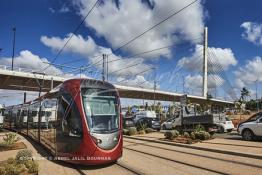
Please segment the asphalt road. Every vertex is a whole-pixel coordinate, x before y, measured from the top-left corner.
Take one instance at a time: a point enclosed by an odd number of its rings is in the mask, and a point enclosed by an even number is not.
[[[223,133],[215,133],[213,137],[215,138],[219,138],[232,139],[241,140],[241,136],[239,135],[238,135],[237,131],[233,131],[230,133],[225,133],[227,132]]]

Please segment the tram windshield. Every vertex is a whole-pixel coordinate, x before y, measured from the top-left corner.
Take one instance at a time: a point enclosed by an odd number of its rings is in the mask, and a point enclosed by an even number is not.
[[[101,89],[84,89],[82,92],[83,99],[83,103],[89,127],[91,132],[100,133],[108,133],[116,131],[119,129],[119,117],[117,100],[115,91],[109,91]]]

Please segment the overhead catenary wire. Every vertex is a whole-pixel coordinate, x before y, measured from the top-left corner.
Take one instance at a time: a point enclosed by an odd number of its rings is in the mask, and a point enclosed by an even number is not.
[[[150,50],[142,52],[136,53],[132,55],[126,56],[125,59],[128,58],[130,58],[142,55],[149,53],[150,53],[160,50],[172,47],[175,45],[173,44],[171,45],[166,46],[158,48],[157,48]],[[124,60],[123,58],[120,58],[113,60],[107,62],[110,63],[118,61],[122,61],[120,60],[124,61]],[[102,65],[102,63],[98,64],[92,64],[95,66]],[[192,39],[195,40],[202,39],[200,38],[194,38],[196,39]],[[188,47],[188,46],[186,47],[187,49]],[[112,74],[112,73],[113,72],[109,73]],[[185,47],[181,47],[184,48],[185,48]]]
[[[179,74],[178,73],[183,71],[184,70],[182,66],[178,67],[176,65],[176,67],[171,73],[170,77],[174,76],[175,74]],[[200,64],[202,60],[198,59],[201,57],[203,57],[201,56],[203,55],[199,56],[194,60],[193,60],[192,64],[195,65],[196,65]],[[170,90],[171,90],[171,88],[174,84],[169,83],[171,84],[165,89]]]
[[[64,74],[72,73],[77,72],[81,70],[82,70],[84,74],[87,70],[89,68],[92,66],[97,66],[102,65],[102,63],[98,63],[103,60],[102,58],[101,59],[94,63],[89,64],[85,66],[78,67],[78,68],[72,71],[61,73],[63,74],[59,74],[56,76],[60,76]],[[146,54],[150,53],[164,49],[166,49],[174,46],[176,44],[172,44],[172,45],[165,46],[142,52],[139,52],[125,57],[125,59],[128,58],[130,58]],[[74,61],[76,60],[64,63],[63,63],[60,65],[56,64],[55,66],[60,67],[70,67],[65,64],[72,63],[76,62]],[[124,59],[123,58],[119,58],[114,60],[108,61],[108,63],[119,61],[124,61]],[[89,58],[91,58],[101,57],[101,56],[102,55],[96,55],[92,57]],[[197,40],[201,39],[201,37],[200,37],[192,39],[193,40]],[[182,47],[182,49],[187,48],[188,48],[188,46],[186,47]],[[81,61],[83,60],[82,58]],[[179,49],[181,49],[180,47]],[[167,55],[169,55],[168,53]],[[51,64],[50,62],[49,64]]]
[[[213,58],[216,59],[216,63],[214,63],[218,68],[220,70],[216,70],[216,72],[221,72],[222,77],[223,77],[226,82],[226,87],[228,92],[227,92],[231,97],[234,101],[236,99],[236,95],[230,82],[228,79],[222,66],[219,62],[218,59],[219,61],[218,57],[215,52],[211,49],[210,48],[210,53]],[[211,60],[213,59],[210,56]]]
[[[139,75],[149,71],[153,69],[155,69],[151,67],[151,68],[144,70],[132,76],[134,76],[135,77]],[[125,81],[128,81],[128,79],[124,79],[122,80],[117,82],[117,83],[121,83]]]
[[[86,15],[82,20],[77,26],[73,32],[72,34],[71,32],[71,34],[65,43],[60,49],[57,53],[56,55],[51,62],[52,63],[54,63],[62,52],[72,38],[80,28],[85,21],[86,19],[90,14],[99,2],[101,0],[96,0],[96,1],[90,9]],[[42,72],[49,68],[51,66],[49,65],[43,69]]]
[[[189,7],[198,1],[199,0],[194,0],[194,1],[190,3],[182,8],[180,10],[176,11],[170,15],[159,22],[155,24],[149,28],[147,29],[143,32],[133,38],[125,43],[119,47],[113,50],[113,53],[117,52],[119,50],[128,45],[132,42],[139,38],[145,34],[161,24],[173,17]]]
[[[138,35],[134,38],[118,48],[114,50],[111,54],[124,47],[132,42],[143,35],[159,25],[176,15],[190,6],[197,2],[199,0],[196,0],[192,2],[186,6],[172,14],[166,18],[162,20],[148,29],[142,33]],[[76,34],[76,32],[84,22],[87,17],[95,7],[98,4],[99,0],[97,0],[89,11],[85,17],[77,27],[70,37],[68,39],[64,46],[61,48],[57,55],[53,60],[52,63],[55,61],[56,61],[57,58],[61,53],[68,43],[72,37],[75,32]],[[43,71],[47,69],[50,65],[43,70]]]

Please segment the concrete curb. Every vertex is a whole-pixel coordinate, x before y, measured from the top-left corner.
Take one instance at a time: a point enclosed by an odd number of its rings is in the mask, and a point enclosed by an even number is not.
[[[226,154],[237,156],[245,157],[249,158],[260,159],[260,160],[262,159],[262,155],[260,154],[245,153],[234,151],[219,149],[208,148],[197,146],[182,144],[169,142],[165,141],[155,140],[148,139],[135,137],[131,136],[124,136],[124,138],[128,138],[131,139],[144,141],[156,143],[175,146],[186,148],[194,149],[199,150],[212,152]]]

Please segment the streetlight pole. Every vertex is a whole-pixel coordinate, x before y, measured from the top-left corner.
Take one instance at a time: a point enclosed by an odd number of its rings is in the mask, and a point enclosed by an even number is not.
[[[258,100],[257,87],[257,82],[258,80],[255,81],[256,95],[256,99],[257,111],[259,111],[259,105]]]
[[[12,65],[11,69],[13,72],[14,64],[14,59],[15,45],[16,32],[16,28],[14,26],[13,28],[13,45],[12,58]]]
[[[156,68],[154,66],[153,70],[154,68],[154,108],[155,106],[156,94],[155,95],[156,87]]]

